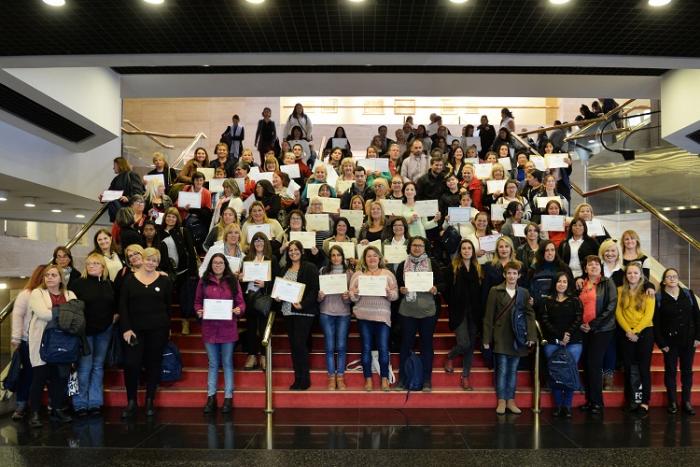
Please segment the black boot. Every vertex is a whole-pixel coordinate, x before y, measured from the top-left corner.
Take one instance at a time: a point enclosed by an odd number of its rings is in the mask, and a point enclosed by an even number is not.
[[[222,412],[223,414],[227,414],[232,412],[232,398],[226,398],[225,397],[221,413]]]
[[[38,411],[32,411],[31,415],[29,419],[29,426],[32,428],[39,428],[43,426],[43,424],[39,415]]]
[[[208,396],[206,404],[203,410],[204,413],[207,414],[215,412],[217,407],[217,403],[216,396]]]
[[[68,423],[72,421],[71,417],[65,413],[63,409],[52,409],[50,417],[52,420],[57,421],[61,423]]]
[[[136,416],[137,407],[137,403],[136,400],[129,400],[127,406],[123,411],[121,416],[123,419],[132,418]]]
[[[683,412],[688,415],[694,416],[696,413],[692,405],[689,401],[687,401],[683,403]]]
[[[154,399],[152,398],[147,398],[146,401],[146,416],[149,417],[153,417],[156,413],[154,405]]]

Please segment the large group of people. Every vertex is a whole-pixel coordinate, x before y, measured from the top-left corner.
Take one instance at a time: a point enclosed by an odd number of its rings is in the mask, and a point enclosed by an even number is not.
[[[452,137],[434,114],[429,125],[414,126],[410,119],[389,140],[386,126],[380,126],[362,158],[355,155],[341,126],[320,153],[313,151],[312,123],[299,103],[284,126],[285,138],[278,138],[270,110],[265,108],[254,138],[262,164],[256,163],[237,114],[221,137],[212,159],[201,146],[179,172],[169,167],[162,153],[153,155],[154,169],[144,177],[136,176],[125,159],[116,157],[108,202],[113,228],[99,230],[81,275],[74,267],[69,249],[57,247],[51,263],[37,268],[14,305],[12,342],[25,362],[14,419],[30,416],[31,426],[42,426],[39,412],[44,385],[48,382],[51,416],[62,422],[71,418],[64,410],[69,365],[47,364],[38,357],[42,334],[58,306],[76,297],[85,303],[86,336],[92,352],[76,361],[79,391],[71,400],[76,417],[101,411],[106,348],[114,334],[124,347],[125,419],[137,414],[137,387],[145,369],[146,415],[153,416],[163,350],[168,342],[174,308],[186,335],[191,321],[202,320],[202,342],[209,358],[206,413],[217,410],[217,372],[224,367],[224,412],[231,412],[233,393],[233,351],[239,339],[238,319],[246,317],[242,350],[248,354],[242,370],[266,369],[260,345],[269,311],[279,310],[289,337],[294,380],[289,389],[302,391],[311,387],[309,346],[311,330],[317,319],[324,333],[328,390],[346,390],[347,340],[351,319],[358,320],[365,391],[373,391],[373,352],[378,364],[381,391],[390,391],[390,351],[401,354],[396,390],[410,389],[418,378],[423,391],[431,392],[434,356],[433,335],[444,305],[456,341],[443,364],[445,372],[455,372],[455,359],[462,358],[461,389],[474,390],[470,377],[473,353],[479,348],[488,366],[495,366],[496,413],[520,413],[515,400],[517,370],[539,338],[535,320],[540,321],[547,358],[565,353],[576,366],[582,360],[586,404],[580,408],[597,414],[603,410],[603,389],[609,387],[619,351],[625,372],[627,409],[641,413],[648,411],[651,386],[650,367],[654,342],[664,353],[669,413],[679,410],[676,392],[676,363],[680,359],[682,388],[681,410],[694,415],[690,397],[694,348],[700,341],[700,312],[693,293],[681,287],[675,269],[665,270],[658,294],[649,280],[648,262],[635,231],[626,231],[616,243],[586,204],[572,205],[570,195],[571,159],[549,140],[542,156],[513,137],[515,115],[505,108],[497,131],[484,115],[479,126],[467,125],[460,136]],[[575,388],[553,378],[549,382],[557,416],[570,417]],[[296,300],[282,300],[274,290],[280,281],[305,285]],[[419,335],[420,375],[413,374],[415,335]],[[635,399],[637,379],[641,385],[641,400]]]

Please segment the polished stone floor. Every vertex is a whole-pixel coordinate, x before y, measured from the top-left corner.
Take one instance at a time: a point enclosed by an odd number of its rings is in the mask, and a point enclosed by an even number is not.
[[[0,420],[0,465],[65,465],[76,460],[83,465],[173,465],[173,460],[188,465],[227,463],[236,458],[244,465],[290,465],[300,462],[314,464],[355,464],[369,452],[403,455],[409,450],[415,454],[398,463],[413,465],[422,459],[430,465],[497,464],[511,462],[554,464],[567,452],[576,460],[575,465],[624,465],[638,456],[642,463],[684,465],[700,462],[700,417],[670,416],[662,409],[653,409],[646,418],[626,414],[618,409],[608,409],[603,417],[591,417],[579,412],[570,420],[554,419],[548,409],[537,417],[528,410],[521,415],[498,416],[491,410],[430,409],[404,411],[391,409],[277,410],[269,426],[262,411],[255,409],[236,409],[232,415],[204,416],[200,410],[172,408],[160,411],[152,421],[141,415],[132,423],[121,422],[117,409],[108,410],[103,416],[79,419],[70,424],[59,426],[48,424],[37,430],[30,430],[26,424],[13,422],[7,416]],[[436,463],[442,454],[450,450],[453,454]],[[314,458],[303,458],[312,452],[316,453]],[[305,455],[294,451],[308,451]]]

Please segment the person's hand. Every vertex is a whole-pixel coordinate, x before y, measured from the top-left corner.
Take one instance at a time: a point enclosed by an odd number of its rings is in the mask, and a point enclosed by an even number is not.
[[[103,195],[104,194],[100,193],[99,192],[98,197],[99,202],[102,202]]]
[[[434,217],[435,222],[439,222],[441,218],[441,216],[442,216],[440,212],[439,211],[437,212],[436,213]]]
[[[375,171],[374,174],[375,178],[378,177],[382,176],[381,175],[381,172],[379,171]]]
[[[576,279],[575,286],[577,290],[581,290],[583,288],[584,280],[580,277]]]
[[[323,301],[325,297],[326,296],[324,292],[320,291],[318,293],[318,299],[319,301]]]
[[[319,251],[317,247],[315,246],[313,246],[310,250],[312,254],[312,255],[316,256],[317,255]]]
[[[265,282],[261,280],[255,280],[254,283],[257,287],[261,288],[265,286]]]
[[[360,241],[361,246],[362,245],[366,245],[369,244],[369,241],[366,239],[364,239]]]
[[[482,348],[486,350],[490,349],[490,348],[489,344],[483,344]]]
[[[349,292],[344,292],[341,296],[343,300],[348,300],[350,299]]]
[[[12,340],[10,345],[11,349],[11,351],[15,351],[19,346],[21,341],[13,340]]]
[[[119,320],[120,315],[118,314],[114,314],[113,317],[113,321],[112,323],[114,324],[118,322]]]
[[[559,341],[563,344],[561,345],[567,345],[570,341],[570,337],[571,337],[569,332],[565,332],[564,335],[564,337]]]
[[[431,294],[436,295],[438,291],[436,287],[434,285],[429,291]]]
[[[349,289],[349,294],[350,292],[351,296],[356,297],[359,295],[359,287],[354,287]]]
[[[568,157],[564,157],[566,158],[563,158],[563,161],[567,163],[570,167],[572,164],[572,159]]]
[[[626,332],[625,334],[629,341],[633,342],[637,342],[638,338],[638,337],[635,333],[631,332]]]
[[[485,250],[480,249],[477,253],[477,257],[479,257],[484,256],[487,252]]]
[[[233,315],[238,316],[242,315],[241,314],[241,310],[240,307],[236,307],[232,309],[232,311]]]
[[[391,288],[390,290],[389,286],[386,287],[386,293],[388,297],[391,293]]]
[[[493,198],[497,198],[501,196],[502,194],[503,193],[499,190],[498,190],[493,193]]]
[[[399,291],[402,295],[406,295],[408,292],[407,288],[405,287],[401,287],[400,286]]]
[[[650,287],[645,290],[645,294],[648,296],[654,297],[655,295],[655,289]]]
[[[446,221],[449,225],[449,219],[450,219],[449,215],[446,215],[445,218],[445,223]]]
[[[299,303],[295,303],[291,305],[297,310],[301,310],[302,309],[302,305]]]
[[[280,302],[281,302],[280,298],[276,297],[274,297],[274,300],[279,303]]]
[[[128,345],[132,337],[136,337],[135,333],[133,331],[129,330],[123,333],[123,339]]]
[[[412,223],[418,220],[418,215],[417,213],[413,213],[413,215],[412,215],[410,223]]]
[[[536,344],[535,341],[527,341],[526,343],[527,347],[532,347]]]
[[[590,325],[586,323],[585,323],[580,326],[580,330],[585,333],[588,333],[590,330]]]
[[[119,199],[120,202],[124,203],[128,203],[129,201],[129,199],[125,196],[121,196]]]
[[[670,347],[668,346],[664,346],[666,347],[662,347],[661,350],[665,353],[667,353],[670,349]]]
[[[187,210],[191,209],[190,208],[190,204],[186,204],[188,205],[185,205],[184,209]]]
[[[528,300],[529,305],[532,306],[534,305],[534,298],[531,296]]]
[[[199,319],[200,317],[200,320],[203,316],[203,310],[197,310],[196,313]]]

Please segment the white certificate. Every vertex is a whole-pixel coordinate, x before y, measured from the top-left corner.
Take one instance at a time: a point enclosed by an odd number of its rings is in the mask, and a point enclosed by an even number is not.
[[[548,169],[557,168],[568,168],[569,166],[565,159],[569,157],[569,153],[558,153],[556,154],[547,154],[544,156],[546,165]]]
[[[239,273],[242,261],[241,257],[231,256],[225,255],[229,265],[229,269],[230,269],[232,273]]]
[[[414,208],[419,217],[433,217],[439,210],[438,200],[432,199],[434,200],[428,200],[416,201]]]
[[[155,223],[159,225],[163,225],[162,224],[165,214],[164,212],[160,212],[159,214],[158,212],[158,216],[155,220]]]
[[[490,179],[491,177],[492,163],[481,163],[474,166],[475,174],[478,179]]]
[[[326,168],[327,174],[326,179],[326,183],[331,187],[335,187],[337,181],[339,177],[337,173],[334,168],[330,165],[327,165]]]
[[[224,191],[223,188],[223,182],[227,179],[223,178],[217,178],[219,179],[214,178],[214,179],[209,180],[209,188],[210,192],[215,193],[220,193]]]
[[[502,158],[498,158],[498,163],[499,163],[503,166],[506,171],[508,171],[512,170],[512,166],[510,157],[500,157]]]
[[[499,234],[493,234],[485,236],[478,238],[479,244],[480,249],[489,252],[495,252],[497,240],[502,236]]]
[[[373,296],[386,297],[387,293],[386,289],[387,287],[387,277],[383,275],[381,276],[375,276],[361,275],[358,279],[359,296]]]
[[[304,292],[305,284],[284,279],[280,277],[276,277],[274,283],[271,295],[272,298],[276,298],[289,303],[300,303]]]
[[[203,303],[204,307],[203,319],[222,320],[231,320],[232,318],[233,300],[204,299]]]
[[[271,240],[271,225],[266,223],[262,224],[257,224],[247,223],[247,242],[250,244],[255,233],[260,232],[266,235],[267,239]]]
[[[553,200],[557,202],[559,205],[561,209],[562,205],[561,197],[557,196],[553,196],[551,197],[538,197],[536,198],[537,202],[537,207],[541,209],[545,209],[547,204],[551,201]]]
[[[491,207],[491,221],[495,221],[497,222],[504,221],[504,218],[505,206],[500,204],[492,204]]]
[[[396,245],[384,244],[383,247],[383,253],[385,262],[391,264],[398,264],[404,261],[407,257],[407,245]]]
[[[448,207],[449,225],[463,224],[468,224],[471,220],[471,207]]]
[[[389,160],[385,158],[371,158],[367,159],[362,159],[358,161],[358,165],[363,167],[369,172],[373,172],[377,171],[382,172],[389,172],[389,166],[388,164]]]
[[[330,219],[328,214],[305,214],[306,223],[306,227],[308,231],[325,231],[330,230]]]
[[[260,168],[257,166],[251,166],[249,171],[248,174],[248,175],[251,179],[253,175],[260,173]]]
[[[256,280],[267,281],[271,279],[271,261],[263,261],[259,263],[251,261],[244,261],[243,264],[241,281],[246,282],[251,282]]]
[[[245,185],[246,179],[244,178],[236,178],[234,179],[238,186],[241,193],[242,194],[244,193],[246,189]]]
[[[257,172],[259,173],[249,175],[250,179],[254,180],[257,182],[262,180],[266,180],[272,183],[273,173],[274,172]]]
[[[546,166],[544,157],[535,155],[531,155],[529,159],[534,165],[536,169],[542,171],[546,171]]]
[[[303,248],[307,249],[311,249],[311,248],[316,246],[316,232],[313,231],[309,232],[289,231],[289,241],[295,240],[299,240],[302,244]]]
[[[280,168],[281,172],[286,173],[291,178],[301,178],[300,169],[298,165],[299,164],[287,164],[280,166]]]
[[[340,198],[323,197],[319,197],[322,203],[322,211],[325,213],[330,213],[337,214],[340,209]]]
[[[363,253],[366,248],[372,246],[376,248],[381,252],[382,250],[381,240],[376,240],[374,241],[369,243],[365,245],[357,243],[357,258],[361,260]]]
[[[198,168],[197,171],[201,173],[205,176],[205,180],[209,180],[214,178],[215,173],[215,169],[213,168]]]
[[[409,292],[429,292],[433,286],[433,272],[416,272],[404,271],[404,283]]]
[[[287,192],[291,197],[295,197],[296,192],[300,190],[301,186],[294,181],[295,180],[290,180],[289,184],[287,188]]]
[[[346,273],[341,273],[337,274],[323,274],[319,276],[319,290],[327,295],[336,294],[342,294],[348,291],[347,277]]]
[[[392,216],[398,216],[402,214],[403,208],[403,204],[401,200],[397,200],[381,199],[380,204],[382,205],[385,215]]]
[[[463,159],[465,164],[469,163],[470,164],[474,166],[480,164],[480,160],[478,157],[474,158],[466,158],[466,157]]]
[[[565,231],[565,216],[561,215],[541,215],[541,231],[553,231],[560,232]]]
[[[353,242],[329,242],[329,249],[334,246],[339,246],[343,251],[345,259],[355,259],[355,248],[356,244]]]
[[[242,206],[242,211],[247,212],[249,212],[252,205],[256,200],[254,194],[251,194],[243,201]]]
[[[197,209],[201,208],[201,192],[197,193],[188,191],[181,191],[178,195],[178,206],[184,208],[189,205],[189,209]]]
[[[318,192],[320,188],[322,185],[322,183],[308,183],[306,186],[306,195],[309,200],[313,199],[314,197],[318,197]]]
[[[601,221],[597,219],[594,219],[590,221],[586,221],[587,228],[588,234],[591,237],[606,236],[605,231]]]
[[[467,149],[472,146],[476,146],[477,150],[481,150],[481,141],[479,137],[466,137],[465,140],[465,145],[467,145],[463,148],[466,154]]]
[[[499,192],[503,193],[506,180],[487,180],[486,185],[487,183],[487,192],[488,194],[492,194],[498,192]]]
[[[352,185],[354,182],[351,180],[338,180],[336,183],[336,192],[338,196],[342,195],[344,193],[349,189],[350,189]]]
[[[144,184],[148,184],[148,182],[152,180],[156,180],[156,186],[161,185],[165,186],[164,175],[162,174],[153,174],[151,175],[145,175],[143,176]]]
[[[102,194],[102,202],[109,202],[117,200],[123,195],[123,191],[121,190],[105,190]]]
[[[514,236],[519,237],[523,237],[523,239],[526,235],[525,232],[525,228],[527,224],[517,224],[513,223],[512,226],[514,234]]]
[[[364,219],[364,212],[360,210],[349,210],[341,209],[339,212],[339,216],[347,219],[351,226],[355,228],[357,234],[360,230],[362,226]]]
[[[348,141],[347,138],[335,138],[335,136],[332,140],[331,144],[331,148],[335,148],[337,147],[343,149],[347,149],[348,145]]]

